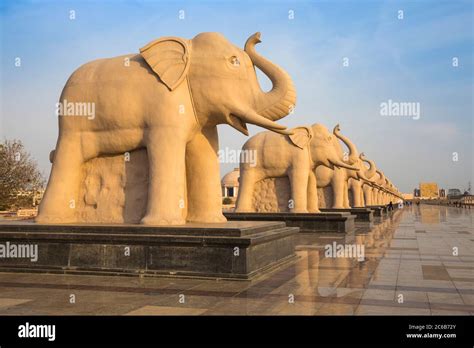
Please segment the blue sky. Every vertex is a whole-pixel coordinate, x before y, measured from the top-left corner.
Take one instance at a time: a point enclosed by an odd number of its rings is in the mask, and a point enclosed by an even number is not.
[[[474,185],[473,144],[473,2],[460,0],[438,1],[210,1],[4,1],[0,3],[1,33],[1,104],[0,137],[21,139],[38,162],[45,174],[49,174],[48,154],[55,144],[57,136],[57,123],[54,108],[67,78],[79,66],[91,60],[136,52],[146,43],[161,36],[176,36],[191,38],[200,32],[213,31],[220,32],[241,48],[247,37],[257,31],[262,32],[262,43],[258,47],[259,52],[287,70],[294,80],[298,96],[295,113],[279,121],[289,127],[321,123],[331,129],[338,122],[343,132],[383,170],[402,191],[409,192],[421,181],[436,181],[441,187],[465,189],[470,179]],[[380,116],[380,104],[389,100],[421,103],[421,117],[417,120],[407,117]],[[247,138],[228,126],[219,126],[220,148],[239,149]],[[222,164],[221,175],[233,168],[236,164]],[[459,67],[452,67],[452,57],[459,57]],[[270,85],[265,77],[261,77],[262,86],[268,89]],[[22,67],[15,67],[15,57],[21,57]],[[70,10],[75,10],[76,20],[69,20]],[[251,126],[251,136],[263,129]],[[185,20],[178,19],[180,9],[185,11]],[[398,19],[398,10],[403,10],[404,19]],[[343,67],[344,57],[349,58],[349,66]],[[287,18],[290,10],[294,11],[294,19]],[[453,161],[453,152],[458,153],[458,161]]]

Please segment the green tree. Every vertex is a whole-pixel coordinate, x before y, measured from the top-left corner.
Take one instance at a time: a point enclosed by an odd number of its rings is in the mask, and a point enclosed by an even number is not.
[[[36,190],[43,189],[45,181],[39,170],[36,162],[25,149],[21,141],[17,140],[5,140],[0,146],[0,210],[12,209],[24,207],[32,207],[33,194]]]

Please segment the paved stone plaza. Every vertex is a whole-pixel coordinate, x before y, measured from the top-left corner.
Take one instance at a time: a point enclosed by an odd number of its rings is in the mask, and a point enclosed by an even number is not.
[[[297,261],[251,281],[121,277],[12,273],[0,273],[0,315],[7,315],[192,315],[429,315],[472,315],[474,311],[474,227],[473,223],[474,209],[422,205],[405,208],[382,220],[376,220],[372,226],[367,223],[357,223],[355,234],[345,236],[326,234],[299,234],[297,244]],[[325,258],[325,246],[334,242],[341,244],[365,244],[365,261],[360,262],[355,258],[343,257]]]

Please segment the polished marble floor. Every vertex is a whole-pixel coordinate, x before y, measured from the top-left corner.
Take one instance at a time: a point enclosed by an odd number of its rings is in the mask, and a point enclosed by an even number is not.
[[[423,205],[408,207],[370,225],[361,223],[354,234],[344,236],[327,234],[299,234],[297,244],[297,260],[293,263],[252,281],[120,277],[0,273],[0,315],[244,315],[472,315],[474,311],[474,209]],[[334,242],[338,245],[364,245],[364,261],[347,254],[340,257],[327,257],[326,250]]]

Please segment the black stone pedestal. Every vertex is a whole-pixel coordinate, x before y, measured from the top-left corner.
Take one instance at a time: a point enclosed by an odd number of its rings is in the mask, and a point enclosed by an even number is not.
[[[100,274],[107,275],[180,276],[244,279],[248,279],[279,266],[295,258],[295,238],[299,228],[288,227],[282,222],[237,221],[217,224],[188,224],[181,226],[158,227],[139,225],[111,225],[73,224],[47,225],[24,222],[16,222],[0,223],[0,244],[38,245],[38,259],[35,263],[29,258],[0,257],[0,271],[58,273]]]
[[[302,233],[326,232],[347,233],[353,232],[355,228],[355,216],[354,216],[347,212],[304,213],[290,213],[286,212],[264,213],[236,213],[232,212],[230,213],[224,212],[224,214],[229,221],[241,220],[266,221],[280,221],[285,222],[287,226],[299,227]]]
[[[323,212],[344,212],[349,213],[356,216],[355,221],[358,222],[369,222],[373,221],[373,217],[374,217],[372,210],[367,208],[345,208],[341,209],[329,208],[325,208],[323,209],[319,209]]]
[[[373,211],[373,215],[376,217],[384,218],[387,212],[387,211],[386,207],[382,205],[383,206],[367,206],[367,208]]]

